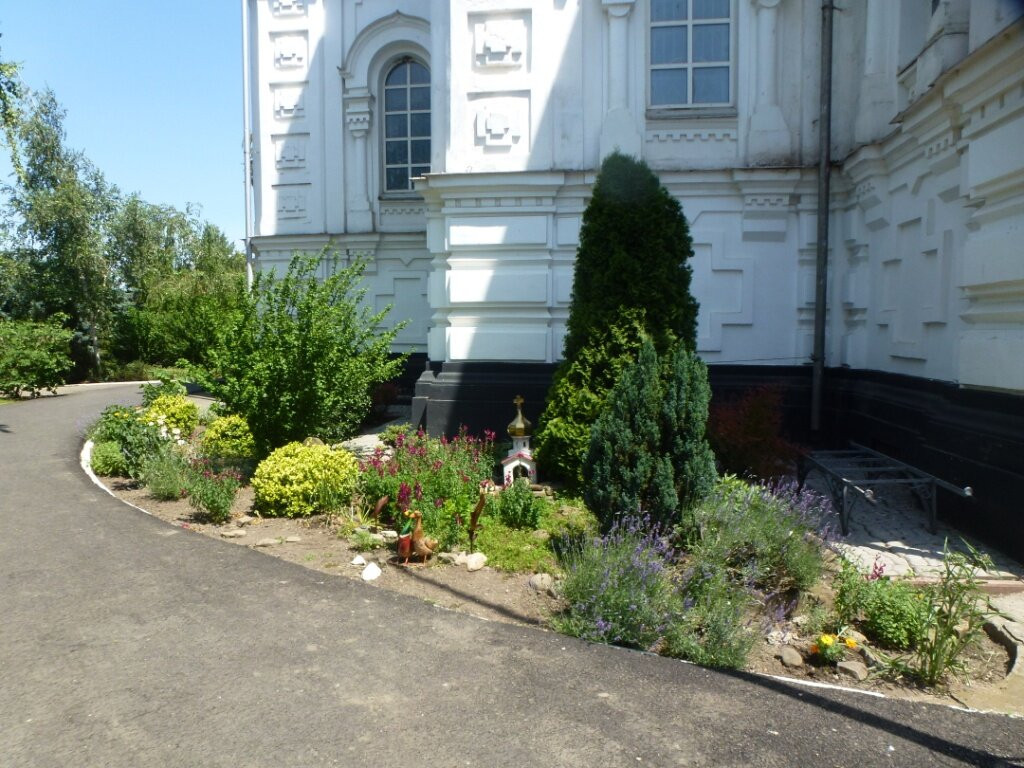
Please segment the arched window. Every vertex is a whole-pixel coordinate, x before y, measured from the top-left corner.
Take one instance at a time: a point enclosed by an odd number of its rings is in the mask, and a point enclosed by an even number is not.
[[[429,173],[430,151],[430,73],[428,67],[407,56],[390,69],[385,77],[383,90],[384,100],[384,193],[408,192],[413,188],[409,179]]]

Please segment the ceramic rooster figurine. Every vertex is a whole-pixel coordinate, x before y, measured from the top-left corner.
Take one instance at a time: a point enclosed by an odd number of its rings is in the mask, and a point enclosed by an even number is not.
[[[422,557],[424,565],[429,556],[433,555],[439,543],[434,539],[425,537],[422,525],[422,513],[418,512],[413,512],[412,516],[415,520],[415,524],[411,536],[411,554]],[[408,564],[408,557],[404,563]]]

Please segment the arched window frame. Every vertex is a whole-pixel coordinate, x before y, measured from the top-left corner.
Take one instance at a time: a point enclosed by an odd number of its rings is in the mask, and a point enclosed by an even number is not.
[[[394,172],[404,167],[407,171],[409,180],[430,171],[432,134],[431,123],[433,106],[431,84],[432,74],[429,63],[422,57],[409,52],[391,58],[381,67],[377,91],[379,179],[379,198],[385,199],[419,198],[410,180],[405,188],[389,185],[389,171]],[[416,67],[409,66],[407,70],[408,77],[403,84],[388,85],[388,78],[402,66],[416,65],[426,71],[426,81],[415,76]],[[389,117],[405,116],[408,130],[404,136],[396,134],[390,135]],[[399,142],[405,142],[404,160],[392,154],[389,149],[399,149]]]

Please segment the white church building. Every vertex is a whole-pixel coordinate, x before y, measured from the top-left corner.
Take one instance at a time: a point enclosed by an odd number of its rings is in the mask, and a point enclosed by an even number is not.
[[[682,205],[694,242],[692,290],[700,304],[698,352],[710,366],[715,396],[771,380],[786,385],[789,420],[806,428],[815,324],[823,5],[833,6],[829,223],[823,429],[835,443],[855,438],[976,491],[976,502],[946,505],[948,513],[1024,554],[1024,129],[1024,3],[1020,0],[479,0],[245,0],[251,255],[254,270],[283,269],[294,250],[315,251],[330,242],[344,258],[367,257],[368,300],[410,323],[399,333],[397,350],[413,353],[414,417],[434,432],[507,424],[513,396],[523,394],[534,422],[561,352],[581,218],[601,159],[616,149],[643,158]]]

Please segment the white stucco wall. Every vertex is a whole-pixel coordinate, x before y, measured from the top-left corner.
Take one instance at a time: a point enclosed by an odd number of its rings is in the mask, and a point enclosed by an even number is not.
[[[294,247],[317,247],[331,240],[340,251],[372,258],[367,287],[374,305],[396,304],[395,319],[410,318],[401,348],[428,352],[432,359],[555,361],[560,355],[581,215],[600,159],[615,147],[643,157],[682,204],[694,238],[694,291],[701,305],[698,349],[710,363],[801,364],[810,358],[813,311],[820,5],[816,0],[732,0],[733,98],[731,106],[701,110],[663,110],[647,106],[649,0],[563,0],[548,4],[505,0],[251,0],[256,266],[281,264]],[[851,0],[836,14],[833,140],[834,175],[827,362],[1024,392],[1024,260],[1019,243],[1024,209],[1024,79],[1021,5],[1003,0],[942,0],[933,14],[930,0]],[[380,82],[384,69],[402,53],[426,62],[432,71],[432,171],[411,196],[381,196]]]

